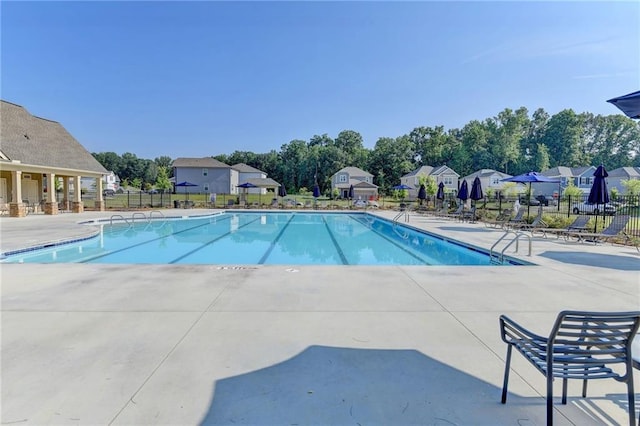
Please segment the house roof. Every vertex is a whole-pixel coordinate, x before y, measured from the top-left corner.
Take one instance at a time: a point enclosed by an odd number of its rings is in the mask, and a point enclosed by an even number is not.
[[[421,167],[402,176],[402,178],[408,178],[413,176],[422,175],[430,175],[434,167],[430,166],[421,166]]]
[[[357,176],[373,176],[372,174],[361,169],[356,167],[344,167],[334,174],[334,176],[339,173],[348,173],[350,177]]]
[[[592,169],[595,171],[595,168],[592,166],[568,167],[564,166],[556,166],[558,167],[550,168],[540,173],[543,175],[549,177],[577,177],[582,175]]]
[[[640,167],[621,167],[613,170],[608,171],[609,177],[614,177],[635,178],[640,178]]]
[[[498,175],[502,179],[512,177],[512,175],[497,171],[493,169],[481,169],[469,175],[464,177],[464,179],[470,180],[474,180],[476,176],[477,177],[489,177],[494,175]]]
[[[248,165],[244,163],[239,163],[232,166],[233,168],[242,173],[266,173],[258,169]]]
[[[435,176],[440,175],[446,172],[450,172],[458,177],[460,175],[445,165],[435,167],[429,166],[422,166],[417,169],[402,176],[401,178],[408,178],[414,176],[420,175]]]
[[[248,182],[258,187],[263,188],[272,188],[281,186],[279,183],[274,180],[270,178],[247,178],[249,179],[245,179],[242,183]]]
[[[172,167],[179,167],[186,168],[190,167],[199,168],[203,167],[206,168],[230,168],[232,167],[211,157],[197,158],[185,158],[176,158],[172,163]]]
[[[23,106],[0,100],[1,127],[0,134],[0,151],[3,162],[18,161],[25,165],[29,165],[65,169],[102,174],[107,174],[108,172],[60,123],[31,115]]]

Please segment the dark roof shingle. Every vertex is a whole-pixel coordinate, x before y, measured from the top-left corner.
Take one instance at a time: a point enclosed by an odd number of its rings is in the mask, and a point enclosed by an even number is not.
[[[0,119],[1,123],[0,140],[0,152],[10,160],[17,160],[25,164],[99,173],[109,173],[106,169],[58,122],[34,116],[21,106],[5,101],[0,101]]]

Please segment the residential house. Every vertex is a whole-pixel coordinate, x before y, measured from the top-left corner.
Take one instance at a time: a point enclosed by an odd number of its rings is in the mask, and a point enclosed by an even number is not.
[[[420,183],[418,179],[422,176],[430,176],[434,178],[437,185],[442,182],[447,192],[457,192],[459,179],[459,174],[452,169],[445,165],[436,167],[428,166],[422,166],[415,170],[401,177],[401,183],[412,188],[408,192],[409,198],[417,198]]]
[[[596,169],[594,166],[569,167],[559,166],[544,171],[540,174],[553,179],[560,180],[560,183],[536,183],[533,188],[534,192],[533,196],[542,195],[548,196],[561,194],[568,185],[571,182],[585,194],[589,193],[594,179],[593,175]]]
[[[54,215],[58,213],[61,203],[63,209],[78,213],[85,211],[81,191],[72,188],[80,188],[82,177],[92,178],[98,191],[94,201],[95,209],[104,210],[104,201],[102,197],[102,177],[109,172],[58,122],[32,115],[24,107],[5,101],[0,101],[1,128],[0,133],[0,204],[9,204],[9,214],[13,217],[23,217],[31,210],[41,209],[46,214]],[[56,184],[62,180],[62,193],[56,191]]]
[[[238,194],[239,173],[236,169],[211,157],[205,157],[203,158],[177,158],[172,162],[175,193],[205,193],[228,194]],[[185,182],[192,185],[186,186],[178,186]]]
[[[338,189],[340,195],[339,196],[343,198],[348,198],[350,187],[353,186],[353,199],[360,199],[365,200],[378,198],[378,186],[373,183],[373,175],[356,167],[345,167],[334,174],[331,178],[331,188],[333,193],[334,189]]]
[[[120,187],[120,179],[113,171],[109,171],[107,174],[102,177],[103,185],[102,184],[103,191],[108,190],[117,191]],[[95,192],[96,190],[96,183],[95,179],[84,177],[82,177],[81,182],[81,188],[86,191]]]
[[[243,163],[239,163],[232,166],[239,174],[238,180],[240,184],[246,183],[250,183],[256,186],[255,188],[247,188],[245,191],[250,194],[266,194],[267,188],[261,183],[268,178],[266,173],[258,169]]]
[[[623,181],[632,180],[640,180],[640,167],[622,167],[608,171],[608,177],[606,178],[607,186],[610,192],[614,188],[622,195],[626,194],[626,188],[622,184]]]
[[[502,181],[513,176],[511,175],[491,169],[481,169],[471,174],[466,176],[461,180],[466,180],[470,189],[476,177],[479,178],[484,193],[487,194],[488,190],[492,189],[497,196],[507,182]]]

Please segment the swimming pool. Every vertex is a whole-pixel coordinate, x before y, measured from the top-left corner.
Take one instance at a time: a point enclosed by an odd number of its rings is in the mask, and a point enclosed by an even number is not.
[[[204,217],[113,223],[102,222],[97,236],[80,241],[10,255],[3,259],[3,263],[107,263],[130,264],[174,264],[327,265],[491,265],[489,257],[485,252],[453,242],[364,213],[226,212]],[[508,259],[505,265],[514,263]]]

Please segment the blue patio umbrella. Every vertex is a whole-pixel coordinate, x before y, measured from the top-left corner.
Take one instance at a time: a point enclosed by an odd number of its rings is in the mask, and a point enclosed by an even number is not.
[[[464,202],[469,198],[468,184],[465,178],[462,183],[459,189],[457,196],[457,198]]]
[[[353,185],[350,185],[348,193],[348,197],[349,199],[353,199],[354,197],[354,189]]]
[[[247,201],[247,192],[249,188],[257,188],[258,186],[249,182],[245,182],[245,183],[238,185],[238,188],[242,188],[246,191],[244,191],[245,195],[244,200]]]
[[[534,183],[544,182],[549,183],[558,183],[561,181],[554,179],[550,178],[539,173],[532,171],[527,173],[500,180],[503,182],[514,182],[518,183],[529,184],[529,196],[531,196],[531,184]],[[530,202],[527,202],[528,208],[527,213],[528,217],[530,213]]]
[[[187,181],[183,181],[175,185],[175,187],[184,187],[186,188],[191,187],[195,187],[199,185]],[[186,196],[186,200],[188,200],[188,198],[189,194],[188,189],[185,189]]]
[[[421,183],[418,193],[418,199],[420,200],[420,204],[427,198],[426,189],[424,185],[422,184]]]
[[[315,184],[313,190],[313,197],[316,198],[320,197],[320,189],[318,185],[319,184]]]
[[[408,190],[412,189],[411,187],[404,184],[400,184],[393,187],[394,190]]]
[[[627,115],[628,117],[636,119],[640,119],[640,90],[632,93],[618,97],[607,100],[610,103],[614,105]]]
[[[476,175],[476,177],[473,182],[472,187],[469,198],[475,201],[477,201],[483,198],[484,196],[480,179]]]
[[[602,164],[596,170],[593,175],[595,177],[589,194],[588,201],[590,203],[598,205],[603,204],[607,204],[610,200],[606,182],[605,178],[608,177],[608,173]],[[594,232],[596,232],[598,215],[596,213],[596,218],[594,228]],[[603,207],[603,220],[604,218],[605,210]]]

